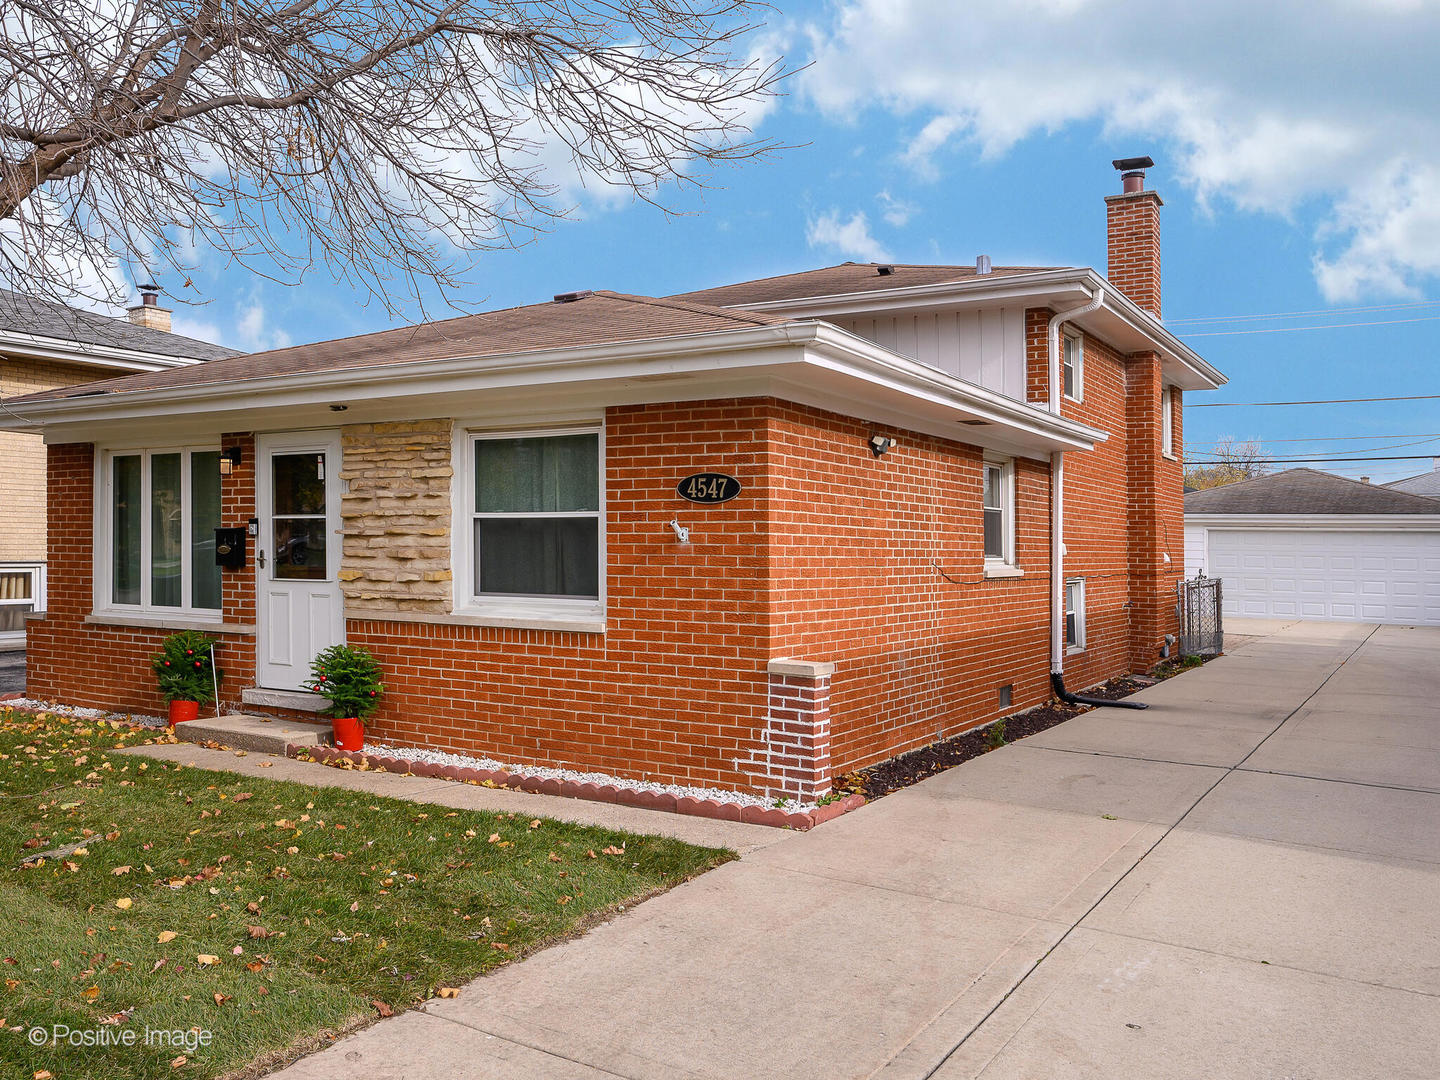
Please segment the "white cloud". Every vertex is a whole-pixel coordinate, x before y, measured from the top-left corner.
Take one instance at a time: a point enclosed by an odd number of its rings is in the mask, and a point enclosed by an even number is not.
[[[265,306],[256,298],[240,311],[236,324],[236,346],[248,352],[255,352],[288,347],[293,341],[287,331],[269,326]]]
[[[887,223],[896,228],[903,228],[918,211],[918,207],[912,203],[895,197],[887,190],[881,190],[877,196],[877,200],[882,208],[882,216]]]
[[[1022,139],[1078,123],[1100,123],[1119,154],[1151,152],[1203,202],[1283,215],[1319,211],[1322,221],[1314,236],[1316,282],[1332,301],[1367,293],[1406,293],[1440,271],[1440,230],[1433,207],[1440,192],[1440,115],[1434,108],[1434,68],[1440,53],[1440,5],[1422,0],[1317,0],[1305,6],[1218,0],[1202,5],[1156,5],[1138,0],[1016,0],[1007,4],[957,5],[949,0],[843,0],[829,23],[808,26],[815,64],[802,76],[806,94],[827,116],[853,118],[878,105],[900,119],[897,154],[922,179],[937,179],[946,153],[965,148],[990,160],[1006,154]]]
[[[871,235],[867,215],[863,212],[858,211],[843,221],[839,211],[833,209],[815,218],[811,218],[807,225],[807,241],[812,248],[827,248],[865,262],[891,262],[891,257],[881,244]]]
[[[195,319],[177,313],[172,318],[172,329],[175,334],[220,345],[228,344],[218,325],[213,322]]]

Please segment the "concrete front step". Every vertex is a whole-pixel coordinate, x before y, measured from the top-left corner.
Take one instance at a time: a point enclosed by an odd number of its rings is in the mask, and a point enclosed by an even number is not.
[[[328,725],[310,724],[289,720],[276,720],[244,714],[229,714],[219,717],[204,717],[175,725],[174,734],[178,740],[191,743],[218,742],[224,746],[251,751],[284,755],[288,744],[303,746],[329,745],[330,729]]]

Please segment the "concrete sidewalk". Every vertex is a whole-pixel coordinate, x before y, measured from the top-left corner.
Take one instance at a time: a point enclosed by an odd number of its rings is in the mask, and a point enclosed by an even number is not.
[[[281,1072],[289,1080],[423,1078],[925,1078],[1189,1077],[1432,1078],[1440,1036],[1440,676],[1440,631],[1312,623],[1269,628],[1229,656],[1144,692],[1150,711],[1097,710],[709,873],[585,935],[472,983],[459,996],[377,1024]]]

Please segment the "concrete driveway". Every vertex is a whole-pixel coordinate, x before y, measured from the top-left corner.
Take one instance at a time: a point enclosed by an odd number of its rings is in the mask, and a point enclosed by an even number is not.
[[[470,984],[460,996],[373,1026],[283,1071],[288,1080],[340,1077],[653,1078],[695,1077],[764,1080],[854,1077],[1031,1080],[1062,1078],[1434,1078],[1440,1025],[1440,630],[1314,623],[1252,627],[1256,636],[1222,659],[1144,692],[1149,711],[1097,710],[806,833],[754,852],[570,942]]]

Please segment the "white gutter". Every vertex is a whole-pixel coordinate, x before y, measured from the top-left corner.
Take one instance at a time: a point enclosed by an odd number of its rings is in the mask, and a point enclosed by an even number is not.
[[[1051,456],[1051,655],[1051,674],[1062,674],[1064,667],[1064,580],[1063,571],[1064,541],[1063,519],[1064,455],[1062,451],[1055,451]],[[1065,321],[1097,310],[1105,301],[1105,291],[1098,287],[1090,302],[1055,314],[1048,323],[1049,397],[1049,412],[1060,417],[1063,386],[1061,377],[1060,328]]]
[[[201,358],[173,356],[122,347],[67,340],[0,329],[0,352],[20,355],[30,358],[97,366],[131,372],[144,372],[172,368],[191,366],[204,362]]]

